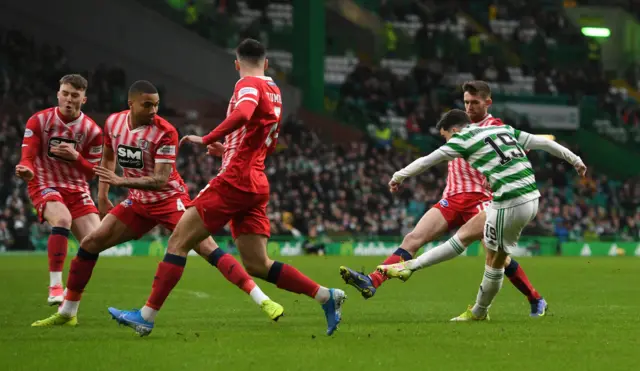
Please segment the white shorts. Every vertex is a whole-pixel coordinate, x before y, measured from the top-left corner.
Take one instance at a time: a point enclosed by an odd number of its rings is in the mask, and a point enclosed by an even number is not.
[[[538,209],[538,198],[524,203],[510,208],[500,209],[495,209],[491,207],[486,209],[486,219],[484,233],[484,240],[486,247],[494,251],[502,250],[509,255],[517,245],[522,231],[536,216]]]

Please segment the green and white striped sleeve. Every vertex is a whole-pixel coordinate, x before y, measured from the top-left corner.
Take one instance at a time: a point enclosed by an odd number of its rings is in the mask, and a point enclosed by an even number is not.
[[[437,150],[442,152],[451,159],[464,157],[467,149],[465,140],[456,133],[448,142],[437,149]]]

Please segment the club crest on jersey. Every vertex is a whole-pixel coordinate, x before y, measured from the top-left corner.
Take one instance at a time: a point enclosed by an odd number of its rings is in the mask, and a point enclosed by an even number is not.
[[[138,142],[138,147],[142,149],[143,150],[147,150],[149,146],[149,142],[147,140],[143,139],[139,139]]]
[[[118,163],[122,168],[137,169],[139,170],[144,168],[143,152],[141,148],[124,145],[120,144],[117,149],[117,157]]]
[[[121,202],[121,205],[126,208],[132,206],[132,200],[129,199],[125,199],[125,200]]]
[[[449,205],[448,201],[445,199],[441,199],[443,200],[439,200],[441,201],[439,202],[442,207],[448,207]]]
[[[81,143],[82,142],[84,138],[84,134],[80,133],[78,133],[75,135],[75,139],[77,143]]]

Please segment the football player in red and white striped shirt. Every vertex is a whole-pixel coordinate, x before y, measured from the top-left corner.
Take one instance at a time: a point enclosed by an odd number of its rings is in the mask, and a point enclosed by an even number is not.
[[[176,129],[167,121],[157,115],[159,96],[156,87],[149,82],[141,80],[136,82],[130,87],[128,96],[130,109],[109,116],[104,127],[105,136],[103,162],[94,169],[100,179],[99,188],[99,211],[106,215],[97,229],[81,242],[77,256],[72,260],[65,299],[58,312],[51,316],[33,324],[37,326],[77,325],[77,311],[83,291],[88,283],[100,253],[113,246],[141,237],[159,224],[173,231],[190,200],[186,187],[175,166],[179,141]],[[250,295],[258,305],[270,315],[263,304],[270,301],[235,258],[218,247],[209,235],[194,250],[212,265],[218,268],[225,278]],[[114,208],[108,198],[109,185],[129,188],[129,197]],[[123,169],[123,178],[115,174],[116,161]]]
[[[140,310],[126,311],[111,307],[107,310],[117,322],[131,327],[141,336],[149,335],[154,328],[156,316],[173,289],[182,278],[188,253],[203,237],[216,233],[226,225],[230,224],[232,236],[246,268],[253,276],[262,278],[282,289],[307,296],[316,300],[324,310],[327,323],[327,335],[333,334],[341,320],[341,307],[346,298],[342,290],[323,287],[290,265],[272,260],[267,255],[267,243],[271,232],[266,210],[269,199],[269,183],[265,172],[264,159],[275,149],[281,117],[282,101],[280,89],[272,79],[264,75],[268,63],[264,46],[254,39],[244,39],[237,48],[235,66],[240,75],[231,99],[226,119],[205,137],[187,135],[180,141],[206,145],[210,154],[220,139],[225,138],[222,168],[219,172],[189,205],[172,234],[163,261],[159,263],[151,292],[146,303]],[[281,315],[283,310],[280,305],[275,313]]]
[[[457,246],[468,246],[472,241],[482,240],[486,215],[484,211],[491,204],[492,196],[484,176],[468,164],[465,160],[459,158],[448,162],[447,184],[441,200],[425,213],[412,232],[406,235],[398,249],[381,264],[388,265],[410,260],[423,245],[435,240],[448,231],[464,226],[464,234],[460,233],[462,229],[452,239],[463,237],[464,241],[457,240]],[[463,86],[465,108],[473,123],[480,126],[499,126],[504,124],[499,120],[487,112],[491,104],[491,90],[488,84],[482,81],[468,81]],[[547,303],[532,286],[523,270],[515,260],[509,257],[505,265],[505,274],[516,287],[526,296],[530,303],[532,316],[544,315]],[[340,271],[345,282],[358,289],[365,298],[373,297],[378,287],[388,278],[376,270],[367,276],[346,267],[341,267]],[[434,265],[458,256],[462,252],[448,243],[434,248],[417,258],[422,267]]]
[[[16,175],[28,182],[28,192],[41,222],[47,221],[53,229],[47,243],[48,250],[50,279],[48,301],[50,305],[60,304],[63,300],[62,271],[67,252],[68,237],[71,230],[77,239],[81,240],[98,226],[100,222],[97,210],[92,199],[87,181],[94,176],[93,168],[100,160],[102,152],[102,132],[98,125],[81,111],[81,107],[86,101],[87,80],[76,74],[62,77],[57,95],[59,106],[43,110],[31,116],[27,122],[22,145],[22,157],[15,171]]]

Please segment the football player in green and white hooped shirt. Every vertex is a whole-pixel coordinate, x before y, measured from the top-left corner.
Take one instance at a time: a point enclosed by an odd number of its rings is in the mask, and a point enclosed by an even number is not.
[[[454,109],[443,116],[436,127],[448,142],[427,156],[419,158],[403,169],[395,173],[389,184],[391,191],[395,193],[405,178],[417,175],[439,163],[461,157],[484,175],[489,183],[493,193],[493,202],[491,208],[487,209],[487,217],[484,230],[484,243],[488,247],[484,276],[477,297],[475,305],[451,321],[488,320],[488,309],[502,286],[505,259],[517,245],[522,230],[537,215],[539,194],[533,170],[524,150],[540,149],[565,160],[575,167],[578,173],[583,177],[586,172],[586,168],[581,159],[571,151],[551,140],[514,129],[508,125],[484,127],[472,125],[470,119],[464,111]],[[389,277],[401,278],[404,282],[417,270],[423,267],[418,258],[395,264],[378,266],[378,270]],[[473,241],[471,230],[464,225],[446,244],[462,244],[451,248],[465,248]]]

